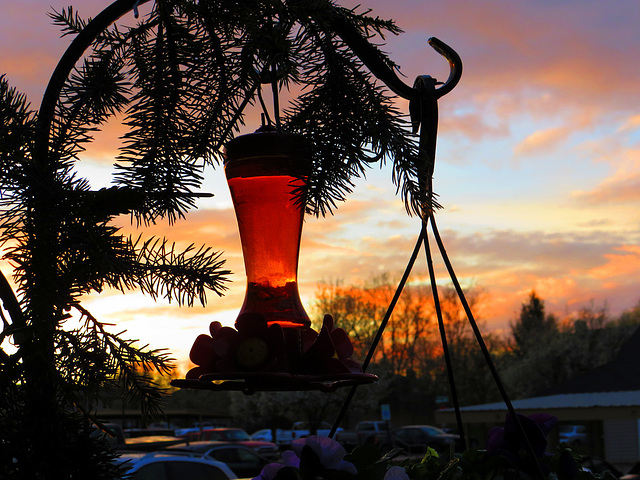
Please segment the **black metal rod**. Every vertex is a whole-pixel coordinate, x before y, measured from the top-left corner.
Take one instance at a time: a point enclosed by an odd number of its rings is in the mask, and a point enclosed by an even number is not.
[[[422,221],[422,227],[413,251],[403,275],[396,289],[396,291],[374,338],[362,367],[364,373],[371,360],[388,322],[392,314],[396,304],[412,270],[422,245],[423,240],[426,235],[426,224]],[[329,438],[333,438],[354,396],[358,386],[354,385],[349,392],[336,418],[329,434]]]
[[[512,403],[509,398],[486,345],[458,280],[448,256],[436,224],[433,212],[430,212],[431,227],[442,257],[466,314],[491,373],[509,413],[517,424],[520,433],[524,440],[530,455],[535,459],[541,479],[545,477],[536,454],[515,410]]]
[[[456,420],[461,442],[463,446],[463,450],[466,450],[466,440],[462,421],[460,408],[452,365],[442,313],[441,307],[433,264],[433,260],[428,239],[428,235],[424,235],[424,245],[431,286],[441,339],[447,374],[453,404],[455,411]]]

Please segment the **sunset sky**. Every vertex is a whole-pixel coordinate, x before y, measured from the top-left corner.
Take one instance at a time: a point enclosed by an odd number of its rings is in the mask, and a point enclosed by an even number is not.
[[[401,68],[406,84],[424,73],[446,81],[449,64],[426,44],[429,37],[436,36],[459,52],[465,71],[458,87],[440,101],[440,121],[434,187],[444,207],[436,217],[451,260],[463,285],[481,287],[487,300],[479,313],[487,330],[505,330],[532,289],[545,300],[548,311],[563,317],[591,304],[608,306],[611,315],[635,306],[640,299],[640,18],[640,3],[632,0],[483,0],[396,0],[348,0],[340,4],[373,9],[372,15],[394,19],[406,33],[388,40],[384,49]],[[182,246],[204,243],[223,251],[234,282],[223,299],[211,294],[207,306],[190,308],[154,301],[135,292],[108,292],[86,299],[84,305],[98,317],[157,349],[165,347],[183,361],[196,335],[205,332],[211,319],[232,325],[245,293],[244,271],[236,223],[222,169],[208,169],[204,190],[216,196],[199,202],[198,208],[172,227],[163,224],[142,231],[144,235],[163,235]],[[305,220],[299,274],[302,299],[310,311],[318,282],[340,280],[347,284],[365,281],[384,271],[398,277],[404,269],[419,230],[419,220],[408,217],[391,181],[390,169],[374,167],[332,217]],[[46,12],[69,5],[61,0],[2,0],[0,7],[0,74],[6,73],[10,84],[26,94],[35,110],[54,67],[70,41],[51,24]],[[96,189],[110,184],[118,133],[124,130],[112,124],[77,165]],[[86,0],[75,3],[81,16],[96,16],[109,2]],[[427,269],[422,262],[415,270],[413,281],[424,281]],[[447,285],[446,272],[438,267],[439,281]],[[120,21],[129,26],[135,21],[131,13]],[[150,10],[149,4],[140,7],[141,16]],[[2,264],[3,274],[11,274],[6,264]],[[406,101],[398,105],[406,113]]]

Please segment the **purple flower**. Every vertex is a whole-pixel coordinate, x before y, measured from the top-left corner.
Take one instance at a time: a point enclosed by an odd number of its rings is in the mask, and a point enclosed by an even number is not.
[[[317,456],[321,465],[326,469],[333,470],[341,470],[355,475],[358,472],[353,464],[344,460],[346,452],[343,446],[333,439],[313,435],[292,441],[292,448],[298,459],[303,458],[302,452],[305,447],[309,447]],[[283,459],[285,458],[283,453]]]
[[[526,416],[518,414],[517,417],[526,436],[526,440],[522,435],[516,420],[511,415],[507,414],[504,427],[493,427],[489,432],[487,441],[486,450],[489,455],[499,455],[509,459],[515,466],[523,471],[532,473],[538,471],[537,462],[545,455],[547,444],[546,436],[557,423],[557,417],[546,414],[537,414]],[[534,454],[535,458],[531,457],[527,439]]]
[[[276,463],[272,463],[264,466],[258,477],[256,477],[252,480],[274,480],[279,470],[285,467],[285,465]]]
[[[300,459],[296,454],[296,453],[290,450],[287,450],[282,453],[282,457],[284,465],[287,466],[297,468],[301,467],[300,466]]]
[[[264,467],[258,477],[252,480],[275,480],[283,468],[305,469],[312,472],[313,478],[332,478],[324,475],[329,471],[343,471],[356,476],[357,470],[353,464],[344,460],[346,450],[339,443],[326,437],[309,436],[304,438],[297,439],[292,442],[292,450],[288,450],[282,453],[283,464],[269,464]],[[392,476],[384,480],[409,480],[402,477]]]
[[[410,480],[409,476],[404,468],[399,466],[392,466],[386,472],[383,480]]]

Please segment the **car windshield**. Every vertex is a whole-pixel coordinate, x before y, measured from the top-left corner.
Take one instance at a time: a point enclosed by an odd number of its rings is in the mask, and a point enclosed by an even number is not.
[[[250,436],[245,432],[242,430],[228,430],[227,435],[228,439],[232,441],[242,441],[251,440]]]

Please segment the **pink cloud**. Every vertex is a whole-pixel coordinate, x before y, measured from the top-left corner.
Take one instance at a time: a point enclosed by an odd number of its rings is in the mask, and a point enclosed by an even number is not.
[[[516,155],[526,155],[539,153],[543,153],[547,151],[552,150],[565,141],[571,132],[567,127],[556,127],[537,131],[526,137],[521,143],[516,146],[514,151]]]
[[[577,201],[590,206],[597,205],[617,204],[634,203],[640,201],[640,173],[633,172],[623,175],[617,175],[611,178],[607,179],[591,191],[583,192],[576,192],[572,195]]]

